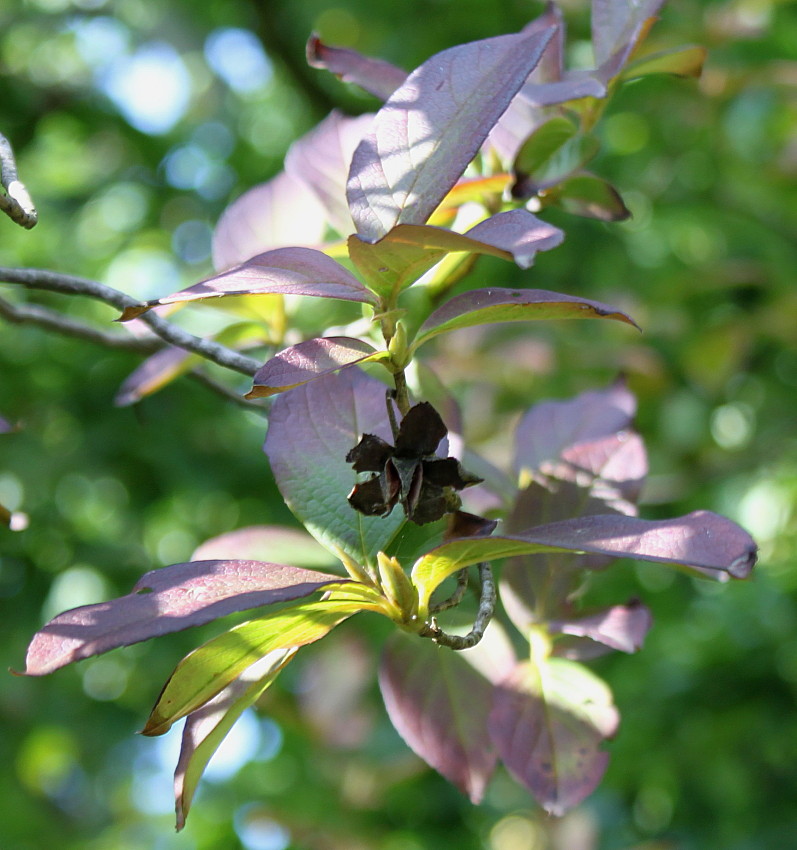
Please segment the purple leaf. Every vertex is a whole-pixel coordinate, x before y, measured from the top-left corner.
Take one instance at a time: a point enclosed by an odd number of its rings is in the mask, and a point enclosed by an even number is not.
[[[522,209],[518,209],[499,213],[481,222],[466,232],[466,236],[510,253],[519,267],[525,270],[531,266],[537,252],[556,248],[564,239],[563,231],[539,219],[531,213]]]
[[[603,740],[615,733],[619,720],[609,689],[599,678],[577,663],[555,658],[518,664],[514,671],[495,692],[493,708],[489,718],[489,731],[500,757],[511,773],[530,790],[549,814],[560,816],[583,800],[595,789],[606,769],[609,755],[599,749]]]
[[[336,75],[345,82],[354,84],[382,100],[387,100],[397,88],[403,84],[407,76],[405,71],[383,60],[366,57],[354,50],[325,45],[315,33],[309,39],[306,50],[307,62],[312,67],[326,70]]]
[[[374,296],[344,267],[320,251],[299,247],[277,249],[261,254],[234,268],[171,295],[126,308],[119,321],[127,321],[138,316],[157,305],[188,302],[233,295],[274,294],[315,296],[366,303],[375,303]]]
[[[540,469],[545,462],[557,462],[565,450],[580,443],[610,436],[628,429],[636,412],[636,400],[621,379],[605,390],[589,391],[569,400],[540,402],[530,409],[523,417],[517,427],[514,467],[518,476],[528,475]]]
[[[561,621],[550,621],[547,625],[552,634],[560,634],[588,638],[613,649],[628,653],[634,653],[641,649],[646,635],[652,624],[652,617],[649,609],[639,601],[633,601],[625,605],[618,605],[590,615]]]
[[[344,236],[352,232],[354,226],[346,199],[346,183],[354,151],[373,122],[374,115],[367,114],[354,118],[346,117],[335,110],[315,128],[293,144],[288,151],[285,160],[285,172],[310,188],[320,201],[326,212],[327,220],[338,233]],[[292,244],[306,244],[306,238]]]
[[[471,290],[455,297],[446,302],[429,316],[419,330],[414,344],[416,348],[439,334],[462,328],[484,324],[513,321],[589,318],[605,318],[614,319],[637,327],[634,321],[625,313],[605,304],[573,296],[542,290],[523,290],[500,288]]]
[[[358,477],[345,457],[367,432],[389,442],[393,440],[386,410],[387,386],[355,369],[348,369],[338,373],[330,373],[311,383],[305,384],[277,397],[272,407],[265,447],[277,484],[286,503],[312,535],[332,551],[340,550],[360,563],[365,562],[387,547],[405,523],[402,510],[395,510],[387,517],[367,517],[352,509],[346,499]]]
[[[246,527],[211,538],[200,545],[192,554],[191,561],[235,558],[244,560],[269,561],[280,563],[288,563],[307,568],[326,568],[339,566],[335,558],[304,530],[275,526],[262,525]]]
[[[260,368],[254,377],[254,386],[245,398],[267,397],[318,379],[324,375],[332,373],[357,363],[387,358],[388,354],[385,350],[379,351],[369,344],[357,339],[346,337],[328,337],[309,340],[281,351]]]
[[[487,734],[486,724],[491,704],[492,686],[455,652],[442,651],[430,642],[395,634],[387,644],[380,663],[379,684],[391,722],[411,749],[476,803],[482,799],[486,784],[495,766],[496,755]]]
[[[159,390],[171,381],[190,370],[195,363],[201,362],[201,358],[182,349],[170,346],[157,352],[142,362],[123,382],[113,402],[117,406],[128,406]]]
[[[455,47],[435,55],[410,74],[406,81],[377,113],[373,129],[361,142],[354,154],[347,192],[351,212],[359,235],[365,241],[374,242],[385,236],[396,224],[423,224],[466,169],[491,129],[538,61],[554,30],[550,28],[540,33],[501,36]]]
[[[199,781],[209,761],[236,721],[246,709],[255,703],[295,654],[296,649],[282,649],[272,651],[249,667],[234,681],[201,707],[188,716],[183,730],[180,754],[174,777],[176,827],[178,831],[183,828]]]
[[[636,46],[642,41],[665,0],[592,0],[592,37],[595,60],[599,70],[599,78],[607,83],[622,69]]]
[[[303,597],[329,586],[348,582],[345,578],[285,565],[244,560],[211,560],[183,563],[148,572],[138,581],[130,594],[107,602],[77,608],[59,615],[37,632],[28,648],[25,675],[44,675],[70,663],[117,648],[208,622],[231,613]]]
[[[322,243],[327,228],[328,214],[314,193],[300,179],[281,172],[272,179],[249,190],[232,203],[223,213],[214,231],[212,243],[213,263],[215,271],[226,270],[266,251],[285,246],[314,246]]]

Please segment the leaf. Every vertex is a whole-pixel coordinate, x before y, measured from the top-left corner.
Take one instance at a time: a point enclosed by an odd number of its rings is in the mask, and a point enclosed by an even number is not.
[[[180,754],[175,774],[174,783],[176,807],[176,827],[178,831],[183,828],[199,781],[209,761],[241,714],[257,701],[295,654],[296,649],[280,649],[269,653],[249,667],[234,681],[201,707],[188,716],[183,730]]]
[[[330,586],[348,583],[346,578],[286,565],[246,560],[209,560],[177,564],[148,572],[136,584],[130,594],[107,602],[76,608],[59,615],[37,632],[28,648],[25,675],[44,675],[73,662],[120,647],[209,622],[231,613],[303,597]]]
[[[622,75],[622,80],[630,80],[653,74],[670,74],[683,77],[700,77],[707,55],[706,47],[691,45],[690,46],[671,49],[648,55],[628,65]]]
[[[281,351],[273,357],[254,375],[254,388],[244,397],[249,398],[267,397],[318,379],[323,376],[362,362],[386,359],[390,354],[384,350],[379,351],[369,344],[357,339],[346,337],[328,337],[309,340]]]
[[[337,262],[319,251],[300,247],[275,249],[259,255],[238,266],[171,295],[126,308],[119,320],[126,321],[137,317],[157,305],[187,302],[233,295],[272,294],[316,296],[366,303],[374,303],[374,297],[353,275]]]
[[[455,47],[435,55],[412,72],[378,112],[372,130],[361,142],[354,154],[347,190],[350,209],[359,235],[364,241],[374,242],[382,238],[397,224],[421,224],[425,222],[473,159],[487,135],[538,61],[555,28],[549,28],[540,33],[501,36]]]
[[[553,203],[569,213],[608,222],[621,221],[630,218],[631,214],[616,189],[609,182],[586,172],[568,178],[543,195],[544,204]]]
[[[489,718],[489,731],[501,758],[511,773],[530,790],[549,814],[560,816],[586,798],[597,786],[607,766],[608,754],[600,750],[601,742],[615,733],[619,720],[609,688],[596,676],[579,664],[562,659],[552,658],[518,664],[514,671],[495,692],[493,709]]]
[[[464,234],[428,225],[399,225],[376,243],[367,243],[354,234],[348,239],[349,255],[372,290],[383,298],[391,299],[416,281],[447,253],[461,252],[491,255],[515,262],[524,269],[530,266],[537,251],[553,248],[562,241],[564,234],[558,229],[540,220],[525,210],[512,210],[495,215],[479,223]]]
[[[615,77],[647,34],[665,0],[592,0],[592,38],[595,61],[599,71],[599,78],[606,82]]]
[[[523,161],[525,157],[525,147],[521,147],[512,169],[517,175],[516,183],[512,188],[512,195],[516,198],[528,198],[559,183],[578,172],[599,152],[600,144],[594,136],[583,135],[579,133],[566,141],[533,171],[526,170]]]
[[[466,794],[475,805],[481,801],[485,787],[496,763],[496,754],[487,733],[486,725],[491,706],[492,686],[456,653],[441,650],[431,642],[396,634],[390,639],[384,651],[379,667],[379,684],[388,714],[397,731],[414,752]]]
[[[288,563],[307,568],[328,568],[339,565],[334,556],[321,546],[313,537],[303,530],[277,526],[262,525],[247,527],[223,534],[205,541],[192,553],[192,561],[219,559],[234,557],[241,559],[262,561],[266,559],[281,563]]]
[[[528,136],[518,152],[515,160],[514,171],[528,175],[533,174],[539,169],[568,141],[576,135],[578,128],[571,120],[562,116],[556,116],[546,121],[540,125]]]
[[[625,605],[617,605],[590,615],[561,621],[550,621],[547,625],[550,634],[560,634],[586,638],[616,650],[628,653],[634,653],[641,649],[646,635],[652,624],[652,617],[649,609],[637,599]]]
[[[165,685],[141,733],[150,737],[164,734],[178,720],[201,707],[241,675],[247,668],[272,651],[306,645],[320,639],[346,618],[363,609],[360,601],[326,599],[322,601],[301,603],[238,625],[192,651],[178,664]]]
[[[425,617],[430,596],[441,582],[458,570],[481,561],[548,551],[574,551],[656,562],[684,568],[722,580],[748,577],[755,562],[757,547],[749,534],[731,520],[708,511],[696,511],[685,516],[667,520],[647,520],[621,515],[593,515],[534,527],[513,535],[455,540],[431,550],[413,565],[412,579],[419,592],[419,617]]]
[[[514,468],[518,476],[527,480],[536,470],[541,470],[546,462],[555,463],[561,459],[565,451],[578,444],[613,435],[629,429],[636,411],[636,400],[623,380],[619,380],[606,389],[585,392],[572,399],[538,402],[521,419],[516,429],[515,444]]]
[[[521,290],[501,288],[489,288],[469,291],[450,299],[428,317],[419,330],[413,346],[416,349],[437,335],[459,329],[478,325],[502,322],[518,321],[587,318],[605,318],[614,319],[637,327],[636,323],[626,314],[608,305],[568,295],[542,290]]]
[[[366,57],[354,50],[330,46],[323,43],[317,35],[312,34],[307,44],[306,55],[308,64],[312,67],[329,71],[345,82],[355,84],[367,92],[383,100],[387,100],[393,92],[403,84],[407,76],[405,71],[383,60]]]
[[[297,178],[282,172],[267,182],[251,188],[228,206],[217,223],[212,240],[213,269],[220,271],[233,267],[267,251],[284,246],[313,246],[321,244],[326,233],[328,213],[313,191]]]
[[[346,199],[346,183],[354,151],[362,138],[373,122],[373,114],[365,114],[355,118],[346,117],[334,110],[328,117],[289,148],[285,160],[285,171],[313,191],[325,210],[328,223],[342,236],[349,235],[354,227]],[[305,244],[303,240],[292,244]]]
[[[202,362],[202,358],[182,349],[170,346],[155,353],[142,362],[123,382],[114,399],[114,404],[119,407],[131,405],[156,392],[178,377],[188,372],[197,364]]]
[[[387,517],[366,517],[351,508],[346,498],[357,480],[357,475],[346,461],[347,454],[367,432],[392,443],[392,436],[386,412],[386,385],[365,375],[356,368],[331,373],[314,382],[302,385],[276,398],[272,407],[265,447],[277,484],[286,503],[312,535],[332,551],[341,551],[361,564],[370,562],[380,550],[384,551],[406,522],[401,510],[395,510]]]

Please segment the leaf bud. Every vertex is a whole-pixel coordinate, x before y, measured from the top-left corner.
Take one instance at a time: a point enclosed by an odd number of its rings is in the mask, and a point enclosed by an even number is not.
[[[377,561],[382,589],[389,601],[396,605],[401,613],[404,622],[408,622],[417,614],[418,596],[415,588],[395,557],[391,557],[380,551],[377,555]]]

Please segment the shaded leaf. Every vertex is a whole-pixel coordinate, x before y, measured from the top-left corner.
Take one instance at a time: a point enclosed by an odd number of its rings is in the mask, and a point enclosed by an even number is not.
[[[306,568],[326,568],[340,566],[332,554],[322,547],[313,537],[303,530],[278,526],[260,525],[246,527],[211,538],[200,545],[191,555],[192,561],[230,558],[287,563]]]
[[[631,214],[617,191],[609,182],[589,173],[573,175],[560,183],[544,195],[544,203],[554,203],[569,213],[608,222],[621,221],[630,218]]]
[[[259,255],[238,266],[171,295],[126,308],[119,321],[127,321],[160,304],[180,303],[232,295],[273,294],[314,296],[374,304],[374,297],[353,275],[337,262],[319,251],[307,248],[294,247],[276,249]]]
[[[585,318],[603,318],[614,319],[637,327],[634,321],[625,313],[605,304],[573,296],[542,290],[521,290],[501,288],[489,288],[469,291],[450,299],[428,317],[419,330],[414,343],[415,349],[437,335],[462,328],[498,322]]]
[[[113,401],[116,406],[128,406],[159,390],[176,378],[190,371],[193,366],[203,361],[199,356],[178,348],[170,346],[157,352],[146,359],[124,380]]]
[[[396,634],[390,639],[382,655],[379,672],[379,683],[387,711],[393,725],[413,751],[477,803],[482,799],[485,787],[496,763],[496,754],[488,736],[486,726],[491,704],[492,685],[455,653],[442,651],[431,642]]]
[[[177,564],[148,572],[136,584],[130,594],[110,601],[76,608],[59,615],[37,632],[28,648],[25,674],[42,676],[70,663],[120,647],[208,622],[231,613],[303,597],[330,586],[346,583],[346,578],[285,565],[245,560],[209,560]]]
[[[354,150],[373,122],[373,114],[366,114],[351,119],[334,110],[328,117],[290,147],[285,158],[285,171],[313,191],[325,209],[328,223],[342,236],[348,235],[354,228],[346,199],[346,184]],[[292,244],[306,244],[306,239]]]
[[[623,80],[636,79],[646,75],[662,73],[685,77],[700,77],[707,55],[706,47],[691,45],[663,51],[648,55],[628,65],[622,75]]]
[[[373,559],[379,550],[385,550],[407,520],[398,511],[385,518],[363,516],[350,507],[346,498],[357,480],[357,475],[346,461],[346,456],[365,433],[377,435],[387,442],[393,442],[386,410],[387,386],[355,369],[348,369],[338,373],[331,373],[314,382],[302,385],[276,398],[272,407],[265,447],[277,484],[286,503],[312,535],[332,551],[341,551],[361,564]]]
[[[309,340],[290,347],[276,354],[255,374],[253,389],[244,397],[248,398],[267,397],[315,380],[325,375],[355,364],[390,357],[386,350],[378,351],[369,344],[357,339],[346,337],[330,337]]]
[[[318,36],[313,34],[308,41],[306,49],[307,62],[312,67],[326,70],[334,74],[345,82],[354,84],[371,94],[383,100],[387,100],[397,88],[403,84],[407,76],[405,71],[383,60],[367,57],[351,49],[336,47],[324,44]]]
[[[178,664],[163,689],[141,733],[150,736],[165,734],[173,723],[202,706],[240,676],[247,668],[272,651],[306,645],[320,639],[343,620],[362,609],[362,602],[327,599],[319,602],[306,602],[274,612],[236,626],[192,651]]]
[[[512,774],[531,791],[548,813],[559,816],[586,798],[597,786],[607,766],[608,754],[600,750],[601,742],[615,733],[620,718],[613,705],[611,691],[601,680],[581,665],[562,659],[552,658],[518,664],[514,671],[496,690],[489,725],[490,734],[502,760]]]
[[[628,429],[636,412],[636,399],[621,379],[606,389],[585,392],[572,399],[538,402],[522,418],[516,429],[514,467],[517,475],[522,478],[542,469],[544,463],[560,461],[565,450],[580,443],[610,436]]]
[[[625,605],[617,605],[596,613],[563,621],[552,621],[547,624],[550,633],[588,638],[609,648],[628,653],[634,653],[641,649],[646,635],[652,624],[652,617],[649,609],[638,600],[634,600]]]
[[[526,175],[534,174],[540,168],[568,141],[576,135],[578,128],[571,120],[562,116],[555,116],[536,127],[523,143],[518,152],[515,159],[514,170]]]
[[[176,807],[176,827],[178,831],[183,828],[199,781],[209,761],[241,714],[257,701],[295,654],[295,649],[280,649],[269,653],[249,667],[234,681],[201,707],[188,716],[183,730],[180,754],[175,773],[174,785]]]
[[[220,218],[213,233],[212,244],[213,267],[217,271],[226,270],[267,251],[284,246],[314,246],[322,243],[327,227],[328,213],[314,193],[298,178],[282,172],[267,182],[251,188],[228,206]]]
[[[350,208],[358,233],[364,241],[373,242],[383,237],[397,224],[420,224],[426,221],[472,160],[489,132],[534,67],[554,30],[550,28],[540,33],[501,36],[455,47],[435,55],[414,71],[378,112],[372,130],[361,142],[354,154],[347,191]]]
[[[549,158],[539,164],[534,171],[529,171],[524,167],[525,145],[518,153],[518,158],[513,165],[513,170],[517,176],[516,182],[512,189],[512,195],[516,198],[528,198],[548,188],[556,185],[582,169],[598,153],[600,145],[596,137],[579,134],[567,140],[553,152]]]
[[[697,511],[682,517],[666,520],[647,520],[621,515],[594,515],[538,526],[513,535],[452,541],[432,550],[418,560],[413,567],[412,578],[419,592],[419,616],[425,616],[430,595],[445,578],[462,568],[482,561],[553,550],[574,551],[656,562],[689,569],[719,579],[747,577],[755,564],[757,547],[749,534],[729,519],[708,511]]]

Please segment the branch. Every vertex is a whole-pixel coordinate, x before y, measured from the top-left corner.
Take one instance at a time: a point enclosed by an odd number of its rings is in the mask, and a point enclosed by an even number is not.
[[[50,291],[66,294],[77,294],[94,298],[123,311],[126,307],[138,305],[137,300],[117,290],[95,281],[45,270],[31,269],[17,269],[0,267],[0,280],[22,285],[29,289]],[[261,366],[260,362],[217,343],[194,336],[153,313],[146,313],[139,317],[158,336],[165,341],[182,349],[193,352],[214,363],[252,377]]]
[[[430,610],[433,615],[459,605],[463,598],[467,589],[468,583],[468,571],[466,567],[457,573],[457,586],[448,598],[432,606]]]
[[[34,227],[38,219],[37,211],[24,184],[19,180],[13,151],[6,137],[0,132],[0,183],[7,194],[0,194],[0,210],[6,214],[16,223],[27,229]]]
[[[0,298],[0,316],[13,323],[20,324],[32,324],[68,336],[79,338],[100,344],[106,347],[150,354],[162,348],[162,342],[152,338],[146,339],[103,331],[42,307],[34,305],[15,305]]]
[[[488,625],[494,615],[496,600],[495,584],[490,564],[482,561],[478,566],[481,588],[479,608],[471,631],[466,636],[450,635],[439,628],[433,618],[431,624],[425,626],[418,634],[423,637],[429,637],[440,645],[456,650],[462,650],[471,648],[480,642]]]
[[[242,408],[259,414],[264,416],[268,416],[268,408],[261,403],[249,400],[236,391],[217,381],[200,371],[196,370],[192,370],[187,376],[206,388],[225,399],[234,403]]]

